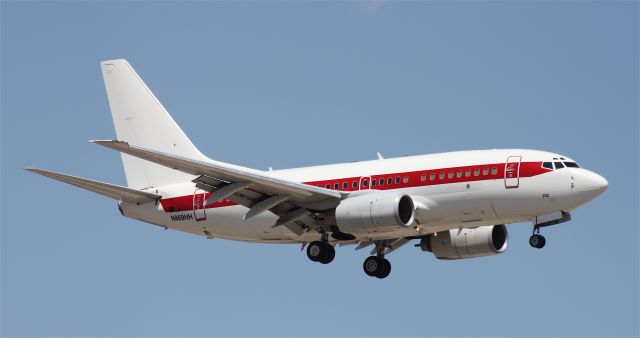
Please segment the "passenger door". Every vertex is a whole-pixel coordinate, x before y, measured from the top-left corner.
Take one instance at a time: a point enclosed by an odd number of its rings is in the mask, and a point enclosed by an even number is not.
[[[504,175],[505,181],[505,188],[509,189],[514,188],[518,188],[519,184],[519,173],[522,156],[510,156],[507,160],[505,166],[505,171]]]

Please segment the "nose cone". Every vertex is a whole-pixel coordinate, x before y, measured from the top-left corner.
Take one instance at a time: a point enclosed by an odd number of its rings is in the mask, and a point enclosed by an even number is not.
[[[581,175],[579,185],[577,190],[583,193],[589,194],[593,198],[601,194],[606,190],[608,186],[608,182],[605,178],[598,174],[585,169]]]

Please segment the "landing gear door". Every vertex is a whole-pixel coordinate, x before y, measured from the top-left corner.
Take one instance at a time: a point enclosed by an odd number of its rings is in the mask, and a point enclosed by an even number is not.
[[[194,217],[196,221],[201,221],[206,220],[206,211],[204,203],[205,203],[205,191],[198,189],[196,189],[193,196],[193,207]]]
[[[505,179],[505,188],[509,189],[514,188],[518,188],[519,184],[519,177],[520,165],[522,156],[510,156],[507,160],[505,167],[505,171],[504,175]]]

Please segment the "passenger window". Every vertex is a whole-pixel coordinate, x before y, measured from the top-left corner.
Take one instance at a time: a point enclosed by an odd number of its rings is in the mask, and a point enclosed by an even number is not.
[[[334,186],[334,190],[339,190],[339,183],[335,183]]]
[[[421,176],[421,181],[424,181],[422,182],[426,181],[426,175],[424,172]]]
[[[471,175],[471,170],[469,169],[468,168],[465,172],[465,177],[470,177]]]
[[[492,175],[496,175],[498,171],[498,169],[494,167],[494,168],[491,169],[491,173]]]
[[[379,181],[379,186],[384,186],[385,180],[384,178],[380,178]]]
[[[485,176],[489,174],[489,169],[487,168],[483,168],[483,176]]]
[[[552,170],[554,169],[553,166],[552,162],[544,162],[542,165],[542,167],[548,169]]]
[[[451,170],[448,174],[448,178],[451,179],[454,177],[454,172],[452,171]]]
[[[441,180],[445,178],[445,174],[444,172],[440,172],[439,175],[439,179],[441,179]]]
[[[403,179],[403,183],[405,183],[405,184],[409,182],[409,178],[408,176],[404,176]]]
[[[436,175],[435,173],[431,173],[429,177],[429,178],[431,181],[435,180],[436,176]]]
[[[346,190],[348,187],[348,182],[343,182],[343,190]]]
[[[393,184],[393,178],[391,177],[390,176],[387,180],[387,184],[389,185]]]
[[[331,185],[330,184],[326,184],[325,187],[326,189],[330,189]]]
[[[474,172],[474,176],[479,176],[480,174],[480,169],[475,169]]]
[[[352,187],[355,189],[359,188],[358,187],[358,181],[352,181]]]
[[[456,177],[459,178],[463,177],[462,176],[462,170],[458,170],[457,173]]]
[[[371,182],[371,187],[375,187],[377,182],[377,181],[376,179],[372,179]]]
[[[368,187],[368,179],[363,179],[362,182],[362,186],[364,187]]]
[[[563,166],[562,162],[554,162],[556,170],[557,169],[559,169],[564,168],[564,164]]]
[[[564,162],[565,166],[568,167],[575,168],[579,168],[579,165],[577,163],[573,162]]]
[[[398,184],[400,183],[400,178],[398,175],[395,179],[395,183]]]

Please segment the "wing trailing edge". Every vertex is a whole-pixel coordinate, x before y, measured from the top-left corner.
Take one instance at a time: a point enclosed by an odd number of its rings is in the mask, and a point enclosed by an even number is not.
[[[289,195],[292,202],[315,202],[324,200],[339,201],[342,197],[340,192],[273,177],[265,172],[212,160],[205,162],[136,146],[123,141],[111,140],[92,140],[91,142],[117,151],[180,171],[197,176],[202,175],[219,179],[232,183],[237,182],[249,182],[251,187],[272,195]]]

